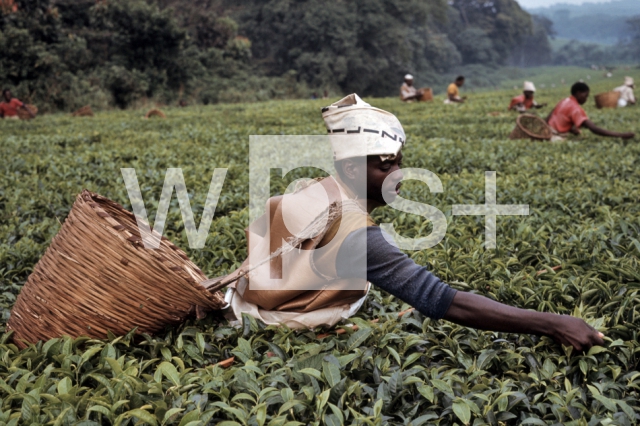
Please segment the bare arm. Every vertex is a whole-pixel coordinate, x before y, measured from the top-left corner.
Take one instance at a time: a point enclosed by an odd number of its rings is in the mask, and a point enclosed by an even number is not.
[[[455,295],[451,304],[443,319],[445,319],[461,325],[481,329],[501,332],[520,333],[549,336],[559,343],[568,346],[572,346],[577,350],[585,350],[594,345],[601,345],[605,342],[602,339],[603,335],[587,324],[581,319],[570,316],[532,311],[508,306],[479,295],[459,291]]]
[[[418,91],[415,95],[411,95],[403,96],[403,101],[414,100],[420,99],[423,93],[421,92],[423,91]]]
[[[35,118],[36,115],[35,114],[27,105],[28,104],[23,103],[22,108],[26,110],[30,115],[33,118]]]
[[[610,131],[597,126],[590,120],[586,120],[582,125],[582,127],[585,127],[595,134],[602,136],[609,137],[619,137],[623,139],[628,139],[632,138],[636,135],[631,132],[622,133],[620,132]]]
[[[463,103],[465,102],[465,98],[456,97],[455,95],[450,95],[452,94],[448,95],[450,101],[453,102],[459,103]]]

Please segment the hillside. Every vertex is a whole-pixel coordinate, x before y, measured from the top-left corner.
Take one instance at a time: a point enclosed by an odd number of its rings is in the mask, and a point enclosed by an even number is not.
[[[560,3],[549,7],[529,9],[527,11],[533,14],[545,16],[551,20],[558,37],[596,43],[613,45],[621,40],[628,40],[632,34],[631,29],[626,21],[633,16],[640,15],[640,2],[636,0],[616,0],[608,3],[587,3],[579,5],[573,5]]]

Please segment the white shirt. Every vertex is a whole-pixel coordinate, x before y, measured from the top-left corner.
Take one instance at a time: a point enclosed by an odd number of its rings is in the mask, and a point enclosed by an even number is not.
[[[628,86],[624,85],[614,89],[614,91],[620,92],[620,99],[625,101],[628,102],[635,103],[636,101],[634,94],[633,88],[632,88]]]
[[[417,90],[413,85],[409,86],[405,81],[401,87],[400,92],[402,101],[406,101],[408,97],[411,97],[416,95],[417,94]]]

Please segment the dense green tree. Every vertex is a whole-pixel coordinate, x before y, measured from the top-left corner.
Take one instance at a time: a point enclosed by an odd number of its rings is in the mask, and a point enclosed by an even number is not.
[[[516,66],[527,67],[552,64],[553,59],[553,51],[549,39],[555,35],[555,31],[553,28],[553,22],[544,16],[540,15],[532,15],[533,23],[533,30],[532,34],[525,36],[520,45],[514,49],[511,63]]]

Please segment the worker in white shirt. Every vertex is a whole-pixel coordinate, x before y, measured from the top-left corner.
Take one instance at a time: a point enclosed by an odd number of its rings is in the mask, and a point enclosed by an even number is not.
[[[624,107],[630,104],[635,105],[636,101],[634,94],[634,78],[627,76],[624,80],[624,84],[614,89],[614,91],[620,92],[620,97],[618,101],[618,107]]]
[[[419,101],[422,96],[424,92],[423,89],[416,89],[413,83],[414,80],[412,74],[406,74],[404,78],[404,82],[400,89],[400,97],[402,101],[407,102],[411,102],[415,100]]]

